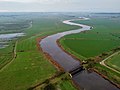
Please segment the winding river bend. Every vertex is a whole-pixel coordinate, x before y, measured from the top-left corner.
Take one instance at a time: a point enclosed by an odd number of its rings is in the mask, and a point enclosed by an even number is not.
[[[74,23],[70,21],[75,21],[73,20],[65,20],[67,21],[63,21],[63,23],[71,25],[74,25],[82,27],[82,28],[75,30],[67,31],[55,34],[47,37],[41,40],[40,45],[43,51],[44,52],[49,54],[53,59],[55,61],[62,67],[63,67],[66,72],[72,71],[73,70],[81,66],[79,61],[76,60],[71,56],[66,53],[58,46],[56,41],[62,37],[66,35],[72,34],[74,33],[78,33],[82,31],[89,30],[90,30],[91,27],[86,25]],[[119,89],[113,85],[108,81],[101,77],[101,76],[94,72],[88,72],[84,70],[83,71],[76,73],[72,78],[73,81],[79,86],[81,90],[120,90],[120,89]],[[84,18],[84,20],[88,19],[89,18]]]

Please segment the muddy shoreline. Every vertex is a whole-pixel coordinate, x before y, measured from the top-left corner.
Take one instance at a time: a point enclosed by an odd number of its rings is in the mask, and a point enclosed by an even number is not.
[[[49,54],[43,51],[39,43],[40,43],[42,39],[46,38],[48,36],[43,36],[45,37],[41,37],[36,39],[37,43],[37,47],[40,52],[42,52],[50,63],[55,66],[55,68],[59,71],[64,71],[63,67],[62,67],[54,60],[52,58]]]
[[[59,39],[56,41],[58,46],[66,53],[73,57],[73,58],[77,60],[81,63],[82,63],[80,59],[73,54],[70,53],[64,49],[60,43],[60,39],[62,38]]]
[[[62,68],[56,61],[55,63],[54,59],[47,53],[43,52],[43,51],[39,43],[42,39],[46,38],[48,36],[43,36],[45,37],[41,37],[36,39],[37,43],[38,44],[36,44],[39,51],[43,53],[49,62],[53,65],[54,65],[54,67],[58,70],[56,71],[60,71],[64,72],[63,66]],[[71,79],[72,80],[70,80],[72,85],[78,90],[80,90],[79,84],[78,86],[76,82],[75,84],[75,81]]]

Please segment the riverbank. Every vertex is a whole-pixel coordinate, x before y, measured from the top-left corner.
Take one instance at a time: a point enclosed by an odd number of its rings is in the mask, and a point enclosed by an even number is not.
[[[107,80],[112,84],[119,88],[120,88],[120,85],[110,80],[108,77],[101,73],[96,69],[92,69],[92,72],[96,72],[97,73],[106,80]],[[61,46],[60,40],[61,39],[57,40],[57,43],[60,48],[65,52],[70,55],[75,59],[80,61],[82,63],[84,61],[80,60],[80,58],[76,57],[77,56],[73,54],[66,50],[65,49],[62,45]],[[77,84],[76,82],[76,86],[79,86]],[[73,82],[74,82],[74,81],[73,80]]]
[[[36,39],[37,43],[38,44],[36,44],[39,51],[40,51],[41,53],[42,51],[45,56],[46,58],[47,56],[47,59],[50,63],[54,65],[58,71],[64,71],[63,67],[62,67],[56,62],[55,62],[49,54],[44,52],[41,47],[39,43],[40,43],[42,39],[46,38],[48,36],[43,36],[45,37],[38,38]]]
[[[65,20],[67,21],[63,21],[63,23],[70,24],[70,25],[74,25],[82,27],[82,29],[75,30],[63,32],[61,33],[54,34],[43,39],[40,43],[41,49],[42,47],[43,52],[48,53],[53,59],[54,60],[58,63],[63,67],[65,71],[69,71],[76,68],[77,65],[77,68],[80,64],[80,62],[64,52],[57,44],[57,42],[56,44],[57,40],[66,35],[74,33],[78,33],[85,30],[90,30],[90,26],[82,25],[83,24],[78,24],[70,22],[70,20]],[[117,90],[118,90],[117,88],[113,86],[110,82],[107,81],[97,74],[96,73],[92,73],[90,74],[85,71],[82,71],[82,73],[78,73],[80,74],[74,76],[72,79],[82,88],[82,87],[87,90],[87,89],[91,88],[91,90],[97,90],[94,88],[98,88],[100,86],[102,86],[103,89],[102,90],[107,90],[105,89],[114,90],[112,89]],[[91,78],[90,80],[91,77],[94,80],[96,80],[92,83],[90,83]],[[81,80],[81,79],[85,79],[84,82],[82,81]],[[106,84],[110,86],[108,87],[106,87]],[[97,77],[94,76],[98,75],[97,76]],[[99,90],[101,90],[101,89],[99,88]],[[94,83],[94,87],[93,85]]]
[[[98,71],[96,73],[97,73],[102,76],[105,79],[112,83],[113,85],[117,86],[119,89],[120,87],[119,84],[113,81],[113,79],[112,80],[103,74],[102,74],[102,72],[98,72]],[[76,54],[73,54],[71,52],[69,52],[70,50],[66,51],[66,48],[62,46],[62,44],[60,43],[60,41],[57,41],[58,46],[60,47],[61,49],[70,55],[71,55],[76,58]],[[78,37],[80,38],[80,35],[79,34],[77,35],[76,38],[74,34],[73,35],[71,35],[71,37],[75,37],[75,39],[72,38],[72,40],[78,40],[78,39],[76,39]],[[71,38],[69,37],[69,35],[66,38],[68,38],[68,39],[70,38],[71,41]],[[84,36],[81,33],[82,37]],[[71,45],[73,45],[74,48],[74,45],[71,43]],[[78,60],[80,59],[77,56]],[[98,34],[99,32],[97,32],[98,35],[100,34]],[[64,40],[65,38],[63,38]],[[116,75],[115,77],[117,77]],[[85,33],[86,34],[86,33]],[[78,35],[79,35],[79,36]],[[98,37],[97,37],[98,38]],[[81,40],[81,39],[80,39]]]
[[[0,84],[1,82],[0,88],[3,90],[15,90],[13,89],[20,90],[25,90],[30,87],[35,85],[38,83],[42,82],[48,78],[54,75],[57,71],[55,67],[51,64],[42,52],[38,50],[36,43],[36,39],[40,37],[42,37],[56,33],[64,31],[73,29],[77,29],[76,25],[75,27],[73,27],[68,25],[64,25],[60,20],[64,18],[65,17],[61,17],[55,16],[57,17],[50,16],[40,17],[40,15],[37,19],[33,19],[33,24],[32,28],[25,30],[26,36],[21,38],[19,38],[17,46],[17,56],[13,62],[1,72],[0,73]],[[5,52],[5,54],[9,54],[13,49],[13,42],[9,47],[0,50],[0,54],[3,55]],[[5,60],[7,60],[7,55],[5,55]],[[0,60],[2,60],[1,57]],[[66,87],[67,89],[67,84]],[[12,84],[11,82],[12,80]],[[59,28],[60,27],[62,28]]]

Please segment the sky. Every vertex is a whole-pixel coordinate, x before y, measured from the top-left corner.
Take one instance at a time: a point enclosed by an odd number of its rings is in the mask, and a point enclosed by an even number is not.
[[[0,12],[120,12],[120,0],[0,0]]]

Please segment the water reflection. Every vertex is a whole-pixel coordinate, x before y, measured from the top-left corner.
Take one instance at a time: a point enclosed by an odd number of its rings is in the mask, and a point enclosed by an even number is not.
[[[23,33],[13,33],[9,34],[0,34],[0,48],[4,48],[8,46],[9,46],[9,41],[16,39],[20,37],[25,36],[25,34]]]
[[[82,27],[81,29],[74,30],[62,32],[63,33],[58,33],[47,37],[41,40],[40,45],[42,49],[44,52],[49,54],[53,59],[55,61],[64,68],[64,70],[68,72],[80,66],[80,62],[75,59],[66,53],[62,50],[61,49],[57,44],[56,41],[62,37],[69,34],[78,33],[82,31],[89,30],[91,29],[91,27],[86,25],[79,24],[71,22],[71,20],[65,20],[67,21],[63,21],[63,23],[71,25],[76,25]],[[72,79],[81,89],[82,90],[120,90],[108,81],[101,77],[101,76],[94,72],[91,72],[91,73],[84,70],[83,71],[75,74]],[[86,20],[85,17],[84,19]],[[83,21],[83,18],[82,19]]]

